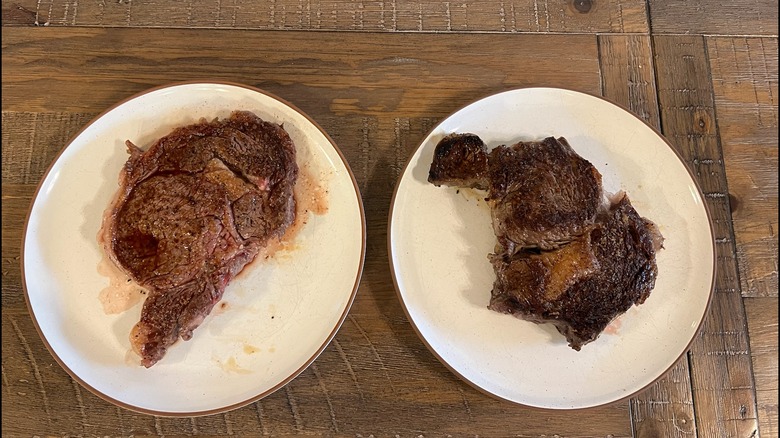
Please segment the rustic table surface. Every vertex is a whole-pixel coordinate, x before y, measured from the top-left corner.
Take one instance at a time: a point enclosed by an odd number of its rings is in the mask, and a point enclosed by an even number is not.
[[[348,435],[353,436],[405,436],[728,437],[778,437],[778,3],[771,0],[722,2],[713,0],[419,1],[190,0],[182,2],[151,0],[2,0],[2,436]],[[192,418],[153,417],[116,407],[81,387],[54,360],[37,333],[25,303],[20,266],[22,231],[32,197],[48,166],[76,132],[107,107],[149,87],[188,80],[238,82],[258,87],[292,102],[316,120],[336,141],[354,172],[365,206],[368,238],[364,274],[351,312],[333,341],[311,367],[285,387],[253,404],[226,413]],[[714,223],[718,275],[709,314],[689,353],[661,380],[630,400],[582,412],[547,412],[493,399],[458,379],[429,352],[408,323],[393,287],[386,242],[388,208],[400,170],[430,128],[453,111],[486,94],[523,86],[559,86],[609,97],[660,129],[693,169],[708,202]]]

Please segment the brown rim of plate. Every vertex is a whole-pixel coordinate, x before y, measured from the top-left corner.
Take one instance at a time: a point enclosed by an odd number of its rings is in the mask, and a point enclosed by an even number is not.
[[[36,189],[26,215],[20,254],[22,281],[25,300],[36,330],[47,349],[59,365],[76,381],[95,395],[115,405],[137,412],[153,415],[171,417],[190,417],[211,415],[230,411],[247,405],[268,396],[287,384],[309,367],[329,344],[345,321],[356,296],[362,276],[365,260],[367,235],[365,213],[361,194],[354,175],[345,157],[334,141],[321,126],[314,121],[310,116],[291,103],[268,92],[252,86],[228,81],[213,80],[215,81],[190,81],[178,82],[157,86],[132,95],[114,104],[84,125],[67,143],[47,168]],[[355,191],[361,219],[361,252],[355,281],[349,299],[343,312],[333,330],[329,333],[324,342],[301,367],[272,388],[241,402],[209,410],[189,412],[169,412],[142,408],[120,401],[101,392],[89,385],[71,370],[56,353],[41,330],[29,299],[29,293],[27,288],[24,262],[25,258],[25,246],[28,227],[33,205],[37,199],[40,190],[52,169],[66,149],[88,128],[112,110],[127,102],[153,92],[169,88],[198,84],[207,85],[224,85],[246,89],[258,93],[282,103],[301,115],[322,133],[339,156],[349,175]]]
[[[605,97],[571,89],[560,87],[529,86],[512,88],[489,94],[471,101],[455,110],[430,129],[422,138],[421,143],[411,154],[399,176],[393,194],[388,214],[387,236],[388,256],[394,287],[407,319],[420,339],[429,351],[448,369],[460,379],[479,391],[493,398],[541,411],[586,411],[616,404],[635,396],[645,391],[668,373],[687,353],[700,332],[704,321],[708,315],[717,276],[717,246],[715,245],[711,214],[702,190],[691,169],[679,153],[658,129],[648,123],[623,106]],[[399,289],[395,267],[393,263],[392,238],[393,214],[397,194],[403,177],[411,163],[412,159],[424,144],[426,139],[445,121],[454,114],[475,103],[490,97],[509,92],[529,89],[547,89],[569,91],[600,99],[621,109],[651,129],[674,153],[689,175],[696,188],[703,205],[709,226],[713,254],[712,277],[707,302],[701,319],[698,323],[693,335],[682,352],[665,371],[643,387],[629,394],[615,400],[591,406],[571,408],[560,408],[537,406],[522,403],[499,396],[481,387],[467,378],[456,370],[446,361],[442,358],[422,334],[411,316]]]

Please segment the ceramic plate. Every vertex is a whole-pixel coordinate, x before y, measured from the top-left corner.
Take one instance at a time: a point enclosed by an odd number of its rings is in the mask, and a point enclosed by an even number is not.
[[[686,352],[703,319],[713,289],[714,269],[714,246],[709,217],[700,190],[672,147],[654,130],[627,111],[603,99],[573,91],[549,88],[526,88],[499,93],[474,102],[446,118],[432,130],[412,156],[397,185],[390,214],[389,249],[396,287],[411,323],[432,352],[457,375],[491,395],[524,405],[553,409],[585,408],[611,403],[636,393],[664,374]],[[538,325],[486,309],[495,276],[487,257],[496,243],[488,207],[478,191],[433,186],[426,181],[436,143],[445,135],[454,132],[478,134],[489,147],[563,135],[577,152],[602,172],[605,191],[625,190],[639,213],[657,223],[666,240],[657,257],[659,274],[655,289],[645,303],[621,316],[594,342],[575,352],[550,324]]]
[[[251,87],[222,83],[186,83],[149,90],[114,106],[87,125],[62,152],[41,183],[28,218],[23,251],[23,271],[28,304],[41,335],[54,357],[79,382],[105,399],[134,410],[161,415],[200,415],[233,409],[272,393],[303,371],[327,345],[343,321],[356,293],[363,265],[365,242],[365,223],[361,199],[351,171],[333,141],[301,111],[271,95]],[[141,303],[117,314],[107,314],[99,297],[110,281],[98,272],[104,255],[96,239],[104,212],[117,188],[119,172],[127,158],[124,142],[128,139],[145,148],[175,127],[217,117],[227,117],[234,110],[248,110],[269,121],[283,124],[296,145],[299,166],[320,183],[327,211],[310,215],[292,242],[266,260],[252,262],[228,285],[222,301],[198,328],[191,341],[176,343],[162,360],[149,370],[139,365],[138,357],[131,353],[128,334],[140,315]]]

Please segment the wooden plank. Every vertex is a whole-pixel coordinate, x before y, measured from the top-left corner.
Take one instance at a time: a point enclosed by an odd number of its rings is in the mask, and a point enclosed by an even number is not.
[[[757,430],[755,389],[750,362],[747,327],[738,278],[722,152],[718,140],[712,89],[704,38],[689,36],[658,36],[653,38],[656,57],[657,82],[663,132],[676,147],[698,178],[713,217],[715,238],[718,243],[717,275],[711,307],[702,328],[689,353],[696,424],[699,437],[749,436]]]
[[[314,435],[391,436],[503,435],[589,437],[596,436],[631,437],[628,402],[581,412],[540,412],[489,397],[457,379],[427,350],[408,323],[394,291],[388,268],[386,240],[387,210],[394,183],[409,156],[439,118],[381,117],[325,114],[318,119],[344,151],[363,191],[369,238],[366,264],[360,290],[348,318],[332,343],[310,368],[286,387],[255,404],[224,414],[192,419],[157,418],[115,408],[82,388],[78,389],[48,355],[19,299],[3,309],[4,374],[4,432],[10,434],[69,435],[179,435],[204,434],[213,436],[258,434],[279,435],[306,434]],[[17,133],[29,132],[31,119],[19,116]],[[51,131],[66,124],[69,117],[51,117]],[[44,359],[49,374],[41,374],[40,385],[35,378],[35,368],[41,368]],[[597,70],[586,78],[598,88]],[[11,123],[15,114],[7,114],[6,123]],[[47,405],[41,401],[45,392]]]
[[[3,157],[2,166],[2,178],[3,184],[24,184],[37,185],[47,169],[57,155],[84,125],[97,115],[96,113],[83,114],[63,113],[34,113],[2,112],[2,153]]]
[[[340,30],[364,32],[480,32],[594,33],[611,32],[648,33],[648,26],[645,2],[638,0],[585,0],[554,2],[548,0],[487,2],[475,0],[456,2],[442,2],[430,0],[353,1],[341,0],[322,1],[280,0],[268,2],[253,2],[198,0],[179,2],[144,0],[101,2],[70,0],[17,0],[3,2],[3,26],[161,27],[253,29],[274,30]]]
[[[71,431],[75,433],[82,433],[83,429],[80,425],[82,404],[78,403],[74,388],[67,375],[44,350],[43,344],[32,326],[30,318],[25,315],[10,315],[3,309],[2,319],[3,393],[2,401],[3,415],[3,434],[20,435],[44,435],[48,432]]]
[[[212,41],[237,32],[73,29],[4,29],[3,149],[11,155],[4,177],[4,217],[4,236],[21,241],[21,221],[32,191],[49,161],[82,120],[140,88],[170,81],[180,69],[202,77],[204,58],[226,63],[227,79],[256,84],[258,76],[312,115],[340,143],[364,193],[370,243],[361,288],[346,325],[312,368],[283,389],[253,405],[225,414],[191,420],[147,417],[116,409],[84,390],[78,391],[57,366],[58,380],[43,377],[41,386],[50,400],[49,412],[30,419],[15,421],[28,413],[17,392],[19,378],[29,380],[34,359],[49,358],[22,305],[19,271],[12,269],[4,281],[3,318],[15,320],[31,353],[4,357],[6,418],[10,418],[8,433],[111,435],[178,435],[200,433],[215,435],[266,432],[270,434],[377,434],[391,431],[404,435],[490,432],[557,433],[571,436],[630,435],[626,403],[576,415],[574,424],[569,414],[531,415],[533,411],[492,399],[459,381],[427,351],[404,317],[387,268],[386,236],[387,210],[395,181],[406,160],[436,120],[471,99],[497,89],[528,84],[542,76],[594,93],[599,87],[596,41],[591,35],[568,38],[568,48],[558,36],[545,41],[527,37],[468,36],[464,47],[471,60],[453,62],[448,55],[459,42],[449,37],[387,34],[379,39],[379,46],[360,41],[357,35],[239,32],[249,47],[227,61]],[[128,47],[124,55],[116,55],[113,46],[141,38],[159,41],[159,49]],[[561,73],[555,57],[582,58],[578,68]],[[541,62],[523,73],[514,72],[522,53]],[[445,79],[451,67],[479,78],[481,82]],[[13,331],[3,330],[3,343],[25,351]],[[299,48],[319,44],[326,49],[302,58]],[[125,81],[127,68],[139,75],[140,82]],[[522,47],[507,56],[508,48],[519,40]],[[243,74],[244,59],[258,59]],[[40,165],[26,159],[34,154],[42,156]],[[9,259],[19,256],[17,250],[3,253]],[[509,420],[498,423],[492,419],[509,415]],[[400,116],[408,112],[426,115],[422,117]],[[102,417],[98,422],[90,416],[93,410]],[[201,47],[199,55],[186,47]],[[339,48],[346,39],[351,49]],[[60,385],[49,389],[49,381]]]
[[[744,299],[748,321],[751,351],[756,388],[760,437],[778,437],[780,431],[778,424],[778,297],[762,297]]]
[[[597,92],[599,82],[590,80],[599,71],[595,35],[501,35],[489,34],[443,35],[388,33],[373,35],[370,39],[359,33],[276,32],[170,29],[30,28],[4,27],[2,56],[3,78],[2,111],[88,113],[103,109],[128,96],[152,86],[183,80],[231,80],[261,87],[291,101],[313,116],[323,114],[420,117],[443,116],[470,100],[507,88],[531,85],[561,86]],[[223,41],[242,41],[226,52]],[[148,45],[137,45],[138,40],[151,41]],[[318,51],[301,50],[315,45]]]
[[[727,2],[712,0],[650,0],[648,4],[652,33],[657,34],[667,33],[684,34],[737,35],[757,35],[778,36],[778,2],[774,0],[742,0]]]
[[[599,56],[602,75],[602,94],[606,97],[623,106],[655,128],[660,128],[651,44],[649,36],[631,36],[601,35],[599,39]]]
[[[2,190],[2,279],[3,283],[2,290],[2,309],[15,308],[20,309],[24,307],[23,292],[21,283],[20,260],[20,255],[24,223],[35,189],[34,185],[27,185],[7,184],[3,183]]]
[[[778,248],[776,231],[778,227],[777,207],[778,203],[778,44],[776,38],[713,38],[706,38],[720,133],[724,155],[735,158],[727,161],[725,165],[731,203],[742,292],[743,296],[778,296]]]
[[[628,109],[653,127],[660,128],[651,43],[649,36],[601,35],[599,39],[599,56],[602,74],[603,95]],[[689,369],[686,355],[665,376],[645,391],[630,400],[631,416],[635,437],[649,437],[696,436],[696,430]]]
[[[632,436],[625,406],[615,406],[574,413],[554,412],[538,415],[538,411],[516,406],[485,396],[457,379],[430,355],[403,318],[384,319],[374,314],[357,314],[348,320],[333,342],[310,368],[285,387],[256,403],[227,413],[194,418],[164,418],[138,414],[111,405],[77,385],[45,352],[29,318],[3,312],[4,369],[3,396],[4,418],[3,433],[12,436],[36,434],[40,436],[81,434],[93,436],[117,435],[176,436],[201,434],[211,436],[242,435],[360,435],[442,436],[474,434],[536,436],[552,433],[569,437],[613,436],[617,438]]]
[[[635,438],[676,437],[697,437],[697,431],[690,377],[690,373],[687,356],[683,356],[677,364],[661,379],[641,394],[631,399],[630,403],[631,417]]]

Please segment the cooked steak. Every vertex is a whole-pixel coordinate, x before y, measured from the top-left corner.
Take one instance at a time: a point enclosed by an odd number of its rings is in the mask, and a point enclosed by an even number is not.
[[[471,134],[451,134],[442,139],[437,145],[434,152],[434,158],[429,173],[428,180],[438,186],[443,185],[453,185],[463,187],[486,189],[488,185],[488,154],[487,147],[478,136]]]
[[[655,253],[661,247],[662,237],[653,223],[640,217],[624,193],[609,205],[604,201],[600,174],[594,166],[575,152],[564,138],[550,137],[538,142],[521,142],[511,146],[499,146],[491,151],[474,134],[450,134],[436,146],[429,176],[432,184],[487,189],[494,231],[498,241],[494,253],[489,255],[496,276],[489,308],[537,323],[553,323],[575,350],[596,339],[610,322],[633,305],[643,303],[653,289],[657,273]]]
[[[129,158],[120,175],[119,195],[111,207],[108,225],[104,231],[109,257],[138,283],[149,290],[140,319],[131,332],[131,343],[146,367],[152,366],[164,356],[168,347],[180,338],[187,340],[221,298],[227,284],[271,239],[280,237],[296,216],[293,189],[298,173],[294,144],[282,126],[267,122],[248,112],[234,112],[229,118],[200,123],[178,128],[143,151],[128,141]]]
[[[489,196],[492,207],[494,230],[499,240],[507,249],[514,250],[514,246],[547,249],[555,248],[584,231],[584,227],[592,223],[602,202],[601,175],[589,162],[575,153],[565,139],[549,137],[540,142],[522,142],[509,147],[501,146],[494,149],[490,156],[490,185]]]
[[[538,254],[522,252],[512,256],[493,256],[492,261],[497,275],[489,308],[539,323],[552,322],[575,350],[596,339],[613,319],[626,311],[634,304],[642,304],[653,290],[657,274],[655,256],[658,231],[652,223],[640,217],[625,196],[608,210],[600,214],[595,224],[575,240],[559,249]]]
[[[565,139],[550,137],[538,142],[521,142],[511,146],[498,146],[488,154],[487,149],[478,136],[471,134],[450,134],[437,144],[428,180],[436,185],[484,188],[488,190],[488,201],[491,206],[494,231],[501,245],[510,253],[526,248],[554,249],[582,232],[588,224],[592,224],[602,200],[601,175],[588,161],[576,154]]]

